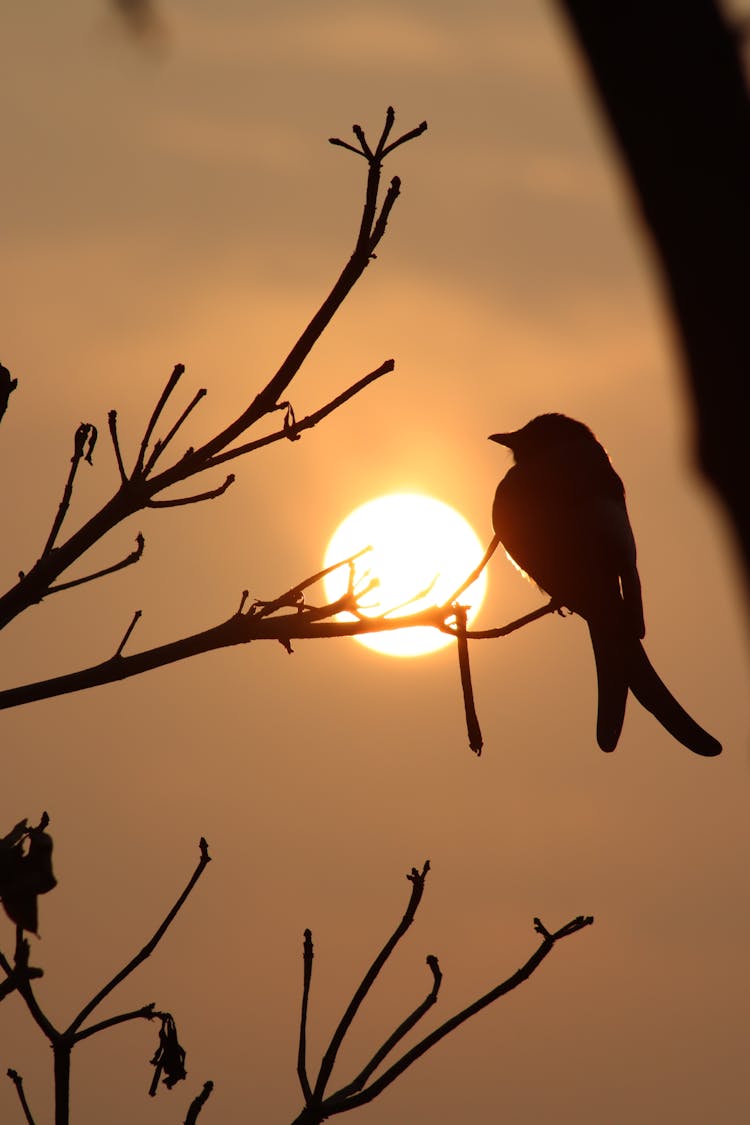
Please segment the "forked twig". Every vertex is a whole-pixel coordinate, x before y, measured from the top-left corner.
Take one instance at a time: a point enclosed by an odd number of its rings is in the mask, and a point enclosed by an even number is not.
[[[442,977],[437,958],[428,955],[427,963],[432,975],[432,986],[427,995],[384,1041],[357,1075],[334,1093],[327,1094],[326,1089],[335,1062],[346,1035],[358,1010],[399,941],[413,921],[424,891],[424,882],[429,866],[428,861],[419,872],[415,867],[407,878],[412,882],[412,891],[404,916],[362,980],[335,1031],[323,1057],[317,1081],[312,1089],[307,1078],[305,1058],[305,1035],[313,954],[310,930],[306,930],[303,952],[303,986],[298,1075],[306,1104],[292,1125],[319,1125],[329,1117],[348,1111],[373,1100],[415,1062],[447,1035],[496,1000],[510,992],[530,977],[559,941],[593,923],[591,916],[579,916],[551,933],[536,917],[533,928],[542,936],[542,942],[521,968],[477,1000],[445,1021],[406,1052],[377,1078],[372,1077],[405,1036],[437,1001]]]
[[[206,391],[199,390],[163,439],[152,442],[156,427],[183,373],[183,364],[176,364],[148,419],[131,474],[127,471],[118,436],[116,411],[109,412],[108,422],[120,479],[119,489],[107,503],[64,542],[56,546],[57,537],[70,504],[74,475],[84,451],[80,448],[88,433],[91,440],[86,458],[90,458],[94,429],[78,433],[73,466],[44,551],[29,571],[19,573],[18,582],[0,598],[0,629],[29,606],[40,603],[52,590],[59,592],[85,581],[58,582],[61,575],[120,522],[147,507],[171,507],[196,503],[222,495],[231,482],[229,477],[221,487],[174,500],[158,498],[174,485],[188,480],[221,463],[281,439],[297,440],[301,433],[317,424],[394,367],[390,359],[299,423],[285,394],[317,341],[364,272],[383,236],[399,187],[395,177],[380,202],[382,161],[390,150],[425,131],[424,123],[388,144],[395,116],[390,107],[378,144],[370,147],[359,125],[354,131],[368,165],[363,210],[354,248],[331,289],[275,373],[235,419],[196,448],[191,448],[162,470],[156,471],[162,455]],[[283,428],[278,434],[236,444],[259,421],[282,407],[287,411]],[[101,570],[84,581],[113,573],[118,567]]]
[[[86,1036],[86,1032],[80,1032],[81,1025],[102,1001],[145,960],[152,954],[188,897],[210,861],[206,840],[202,837],[199,842],[200,857],[196,868],[183,891],[152,937],[140,951],[84,1006],[70,1024],[64,1034],[75,1041]]]

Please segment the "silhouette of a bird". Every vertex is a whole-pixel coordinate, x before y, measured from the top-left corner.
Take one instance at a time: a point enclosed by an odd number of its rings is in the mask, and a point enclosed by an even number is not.
[[[699,755],[714,756],[721,752],[721,745],[686,712],[663,683],[647,657],[641,641],[645,633],[640,581],[636,564],[636,546],[627,511],[624,486],[602,445],[587,426],[562,414],[542,414],[515,432],[491,434],[490,439],[511,449],[516,462],[497,487],[492,513],[493,529],[510,557],[558,605],[581,615],[588,624],[596,664],[598,687],[597,741],[602,751],[614,751],[621,733],[629,690],[678,741]]]

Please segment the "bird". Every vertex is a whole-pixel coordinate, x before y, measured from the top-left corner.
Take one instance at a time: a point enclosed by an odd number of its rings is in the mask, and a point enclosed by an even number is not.
[[[579,614],[587,622],[595,661],[598,688],[597,743],[604,752],[613,752],[620,739],[629,691],[675,739],[697,754],[711,758],[722,752],[721,744],[689,715],[671,693],[650,662],[642,643],[645,629],[641,584],[636,562],[636,545],[626,505],[624,486],[607,453],[588,426],[561,413],[549,413],[535,417],[517,431],[491,434],[489,439],[510,449],[515,462],[497,486],[492,512],[493,529],[509,558],[549,596],[555,608]]]

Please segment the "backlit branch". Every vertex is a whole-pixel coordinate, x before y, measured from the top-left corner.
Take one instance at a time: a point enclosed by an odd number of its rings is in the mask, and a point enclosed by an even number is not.
[[[368,162],[363,209],[354,247],[332,288],[275,373],[235,419],[196,448],[191,447],[165,465],[166,452],[207,391],[199,389],[160,439],[154,439],[158,426],[173,403],[185,369],[182,364],[176,364],[144,426],[132,470],[128,471],[117,429],[117,412],[109,411],[108,425],[120,479],[119,487],[107,503],[64,542],[56,543],[72,498],[77,469],[82,459],[91,460],[96,428],[84,423],[77,431],[73,458],[60,505],[40,557],[27,572],[20,571],[18,582],[0,598],[0,628],[49,595],[110,574],[139,559],[139,555],[78,580],[60,582],[60,577],[118,524],[146,508],[190,505],[221,496],[234,480],[230,475],[223,484],[175,499],[161,494],[175,485],[195,478],[228,460],[238,458],[283,438],[294,441],[393,368],[393,360],[388,360],[301,421],[295,421],[293,406],[284,396],[310,352],[375,255],[375,251],[384,236],[401,184],[395,177],[381,195],[382,162],[390,151],[425,131],[425,123],[389,142],[395,116],[389,107],[384,128],[376,145],[369,145],[359,125],[354,130],[360,146],[357,151]],[[242,441],[257,423],[279,409],[285,410],[285,422],[280,432]],[[0,384],[0,404],[4,406],[15,384],[4,367]]]
[[[453,603],[430,607],[397,617],[385,615],[367,616],[360,609],[358,598],[366,595],[372,584],[356,594],[351,587],[336,601],[318,606],[305,601],[304,592],[334,569],[351,563],[357,555],[304,580],[270,601],[255,601],[245,610],[247,598],[243,596],[239,610],[226,620],[204,631],[127,656],[122,655],[122,643],[113,656],[100,663],[76,672],[0,691],[0,710],[119,681],[211,651],[261,641],[275,641],[291,651],[292,642],[354,637],[417,627],[431,627],[458,637],[458,628],[455,622],[457,608]],[[507,635],[555,611],[557,607],[551,603],[501,627],[479,631],[465,630],[466,639],[490,639]],[[340,614],[351,615],[342,620]]]
[[[330,1095],[326,1091],[336,1059],[356,1014],[399,942],[413,922],[423,894],[425,881],[430,865],[427,861],[420,872],[415,867],[407,877],[412,884],[411,894],[403,917],[363,978],[337,1027],[325,1052],[314,1087],[308,1082],[305,1058],[305,1037],[313,959],[311,932],[306,929],[303,953],[303,991],[298,1069],[305,1105],[292,1125],[318,1125],[330,1117],[370,1102],[389,1086],[415,1062],[449,1034],[484,1009],[525,982],[536,971],[558,942],[592,924],[593,917],[579,916],[552,933],[538,919],[534,918],[534,929],[542,938],[541,944],[518,970],[471,1004],[448,1019],[414,1045],[377,1077],[373,1077],[400,1043],[437,1001],[442,977],[437,958],[431,955],[426,958],[432,977],[432,986],[426,996],[380,1045],[366,1064],[353,1079]]]

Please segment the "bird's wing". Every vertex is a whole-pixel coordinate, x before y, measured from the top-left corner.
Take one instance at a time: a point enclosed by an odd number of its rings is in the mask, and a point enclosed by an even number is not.
[[[598,547],[602,560],[602,567],[612,574],[616,574],[623,604],[628,632],[639,638],[644,637],[645,631],[641,586],[636,559],[636,546],[623,495],[621,499],[610,496],[600,500],[596,506],[596,517],[592,522],[599,538]]]

